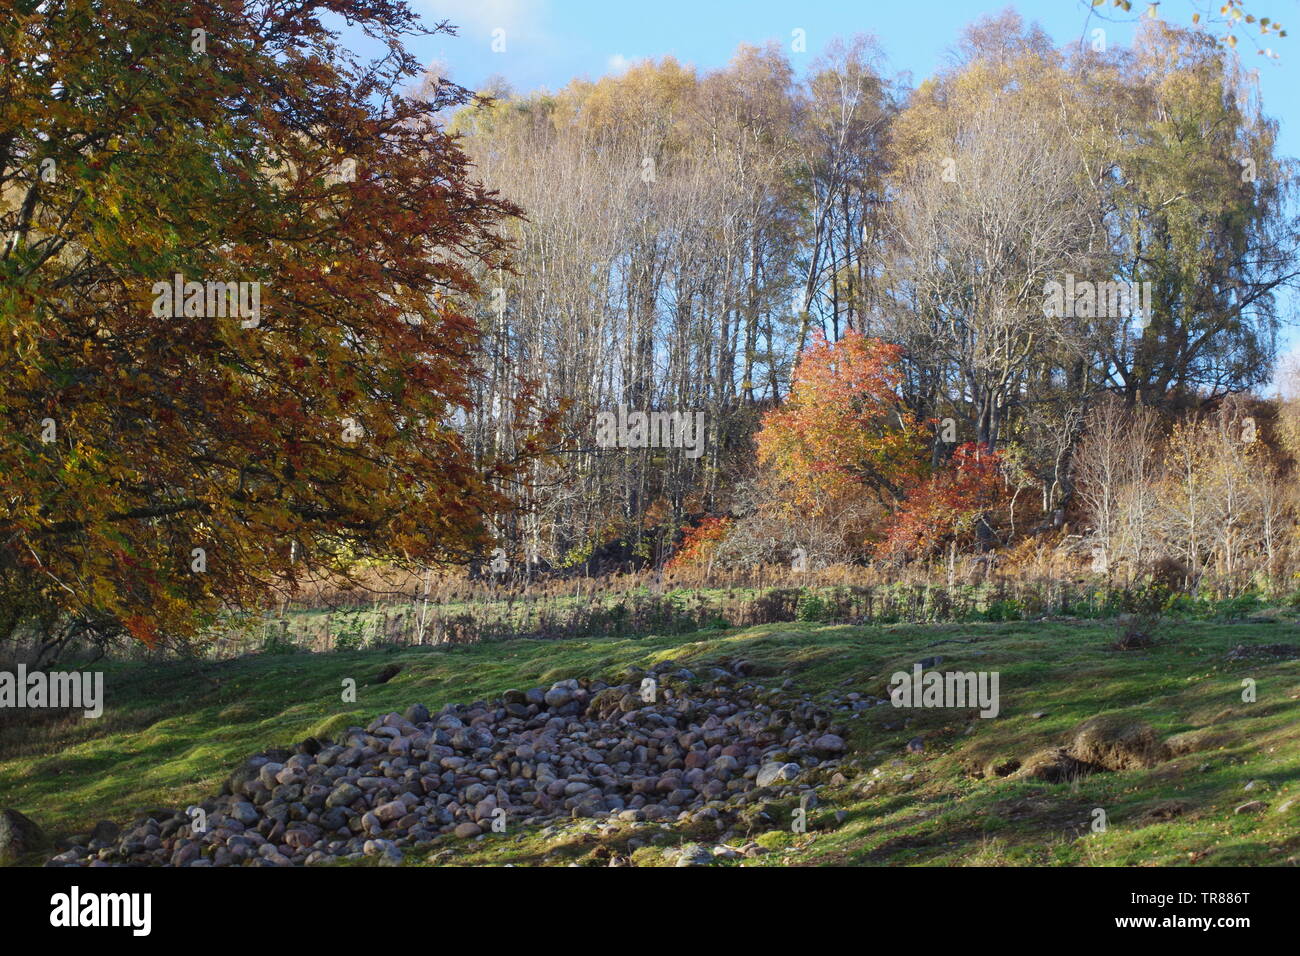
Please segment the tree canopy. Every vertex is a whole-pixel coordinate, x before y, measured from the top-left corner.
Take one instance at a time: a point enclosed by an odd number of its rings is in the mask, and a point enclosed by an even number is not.
[[[163,632],[190,633],[212,614],[313,570],[343,571],[357,557],[434,562],[481,551],[490,539],[489,516],[511,507],[505,488],[532,450],[534,416],[522,391],[512,406],[520,436],[508,456],[476,460],[457,426],[469,409],[478,324],[467,308],[478,291],[475,266],[500,266],[506,250],[499,223],[516,208],[474,181],[465,155],[435,115],[468,101],[468,91],[444,82],[418,96],[409,90],[421,70],[402,42],[424,31],[405,2],[390,0],[135,3],[19,0],[0,17],[0,459],[6,490],[0,508],[1,635],[32,624],[56,641],[75,630],[125,628],[146,642]],[[324,21],[345,18],[383,45],[374,62],[357,61]]]

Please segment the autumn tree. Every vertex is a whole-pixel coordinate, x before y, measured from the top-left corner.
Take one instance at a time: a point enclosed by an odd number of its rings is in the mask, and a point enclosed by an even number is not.
[[[923,481],[915,483],[904,503],[890,515],[881,540],[876,547],[877,556],[894,560],[931,557],[949,546],[954,551],[976,547],[992,537],[997,512],[1008,504],[1010,496],[1005,473],[1006,463],[1001,452],[968,441],[958,446],[944,466]]]
[[[1110,567],[1113,561],[1126,560],[1134,567],[1143,567],[1151,557],[1155,544],[1152,523],[1161,472],[1158,458],[1162,438],[1155,410],[1145,406],[1127,408],[1116,396],[1108,396],[1095,406],[1087,418],[1086,431],[1073,454],[1073,469],[1079,500],[1090,519],[1094,549],[1098,549],[1098,566]]]
[[[794,174],[801,214],[799,326],[795,349],[803,350],[814,322],[834,342],[846,328],[873,335],[867,326],[875,310],[886,220],[885,177],[890,165],[887,141],[897,107],[895,88],[883,77],[883,56],[874,38],[858,35],[848,41],[832,40],[824,54],[814,62],[800,89],[797,132],[798,158]]]
[[[1192,25],[1206,30],[1209,35],[1226,48],[1237,50],[1239,37],[1238,28],[1254,43],[1256,53],[1274,58],[1279,55],[1269,46],[1263,45],[1271,39],[1284,39],[1288,35],[1282,23],[1265,14],[1265,5],[1248,0],[1185,0],[1177,14]],[[1089,28],[1094,14],[1102,21],[1131,19],[1139,17],[1154,20],[1161,4],[1131,0],[1078,0],[1079,6],[1089,10]]]
[[[514,380],[497,372],[512,366],[543,382],[546,394],[570,401],[564,424],[571,446],[557,463],[537,462],[537,485],[549,491],[532,502],[526,534],[553,563],[565,563],[606,543],[622,543],[641,557],[664,552],[684,520],[703,511],[725,511],[736,464],[752,457],[752,433],[763,408],[778,397],[787,384],[793,357],[783,337],[793,260],[798,256],[797,197],[787,174],[797,113],[790,65],[778,49],[741,47],[727,67],[702,75],[670,58],[641,62],[595,83],[576,80],[554,94],[510,96],[460,111],[455,120],[487,182],[528,212],[507,226],[517,243],[515,270],[482,275],[485,286],[501,294],[483,300],[481,317],[493,330],[483,356],[482,400],[467,429],[484,448],[495,441],[496,424],[487,412]],[[652,448],[599,449],[591,438],[595,414],[621,405],[704,413],[708,440],[697,459]]]
[[[765,470],[769,490],[788,518],[815,518],[830,514],[842,517],[845,507],[873,499],[882,511],[902,499],[907,488],[923,474],[924,438],[921,427],[899,400],[901,349],[851,331],[835,344],[818,334],[800,357],[786,402],[766,414],[756,438],[759,466]],[[868,529],[847,524],[842,528],[846,535],[863,535]]]
[[[1283,546],[1288,510],[1276,487],[1276,469],[1256,422],[1240,401],[1229,400],[1210,414],[1191,417],[1174,425],[1164,453],[1166,469],[1158,489],[1153,518],[1165,552],[1183,563],[1194,582],[1206,571],[1214,571],[1229,581],[1258,566],[1271,573],[1273,559]]]
[[[0,428],[5,494],[0,506],[0,638],[33,634],[49,652],[73,635],[129,633],[144,641],[192,634],[222,608],[255,603],[269,586],[293,586],[305,573],[342,573],[359,557],[425,562],[465,559],[487,548],[492,515],[511,507],[504,490],[535,447],[525,398],[509,410],[520,436],[507,455],[476,461],[455,425],[471,406],[470,371],[480,332],[466,308],[478,291],[472,268],[505,255],[497,224],[514,209],[473,181],[464,155],[434,117],[466,100],[466,90],[441,82],[420,97],[402,94],[421,71],[403,42],[427,32],[399,0],[310,0],[294,4],[192,0],[164,5],[108,0],[101,3],[8,3],[0,27]],[[328,14],[346,18],[380,45],[380,57],[364,63],[345,53],[321,19]]]
[[[1300,227],[1288,208],[1294,163],[1277,155],[1277,125],[1260,111],[1255,79],[1242,71],[1234,56],[1205,34],[1151,22],[1141,28],[1133,57],[1114,57],[1118,86],[1099,82],[1096,96],[1110,104],[1115,130],[1094,148],[1094,156],[1105,156],[1104,194],[1114,274],[1125,281],[1151,284],[1152,313],[1138,325],[1128,321],[1103,325],[1104,344],[1095,364],[1106,387],[1135,402],[1178,408],[1239,392],[1268,381],[1281,315],[1279,293],[1300,276],[1294,260],[1300,244]],[[1104,64],[1092,62],[1101,77],[1108,73]]]
[[[908,346],[908,391],[914,410],[923,417],[952,418],[962,426],[962,437],[995,448],[1003,442],[1026,397],[1028,383],[1040,377],[1046,362],[1066,363],[1082,354],[1087,330],[1044,311],[1044,286],[1071,271],[1090,274],[1099,242],[1100,222],[1071,127],[1059,104],[1072,100],[1071,83],[1044,37],[1009,13],[969,28],[963,51],[966,63],[921,85],[899,118],[895,134],[898,157],[897,198],[890,211],[890,336]]]

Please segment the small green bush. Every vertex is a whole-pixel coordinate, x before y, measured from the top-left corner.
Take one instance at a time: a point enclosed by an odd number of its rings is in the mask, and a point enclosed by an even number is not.
[[[1013,598],[1001,598],[990,601],[983,614],[984,620],[994,622],[1020,620],[1023,616],[1024,607],[1021,601]]]
[[[284,632],[277,632],[268,636],[263,645],[262,653],[273,655],[289,655],[297,653],[300,649],[291,636]]]
[[[344,651],[355,651],[361,648],[363,641],[362,635],[359,627],[341,630],[332,643],[335,650]]]
[[[819,596],[815,594],[804,593],[800,598],[796,613],[796,618],[799,622],[810,623],[821,622],[825,620],[829,609],[826,602]]]
[[[1222,620],[1235,620],[1257,612],[1264,607],[1265,603],[1258,594],[1251,592],[1246,592],[1240,595],[1215,602],[1214,609],[1214,616]]]

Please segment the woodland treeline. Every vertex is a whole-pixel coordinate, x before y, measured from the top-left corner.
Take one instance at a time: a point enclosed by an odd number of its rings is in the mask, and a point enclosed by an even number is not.
[[[664,561],[676,547],[707,541],[710,561],[785,561],[796,546],[815,564],[984,550],[1053,528],[1100,535],[1104,562],[1173,552],[1195,564],[1240,567],[1245,551],[1274,555],[1291,532],[1269,483],[1289,469],[1291,448],[1276,427],[1278,407],[1249,398],[1271,380],[1285,289],[1296,276],[1291,160],[1276,154],[1276,129],[1238,57],[1205,32],[1148,20],[1130,49],[1092,40],[1059,46],[1010,11],[970,25],[943,70],[913,86],[889,73],[886,55],[869,36],[834,41],[820,57],[799,57],[778,46],[740,48],[725,69],[697,70],[668,58],[551,92],[518,93],[499,83],[451,121],[485,183],[524,210],[504,226],[514,252],[479,271],[487,349],[469,434],[481,454],[509,452],[508,404],[522,378],[536,383],[543,405],[564,410],[560,454],[536,461],[526,505],[502,526],[511,557],[564,567],[602,556]],[[775,441],[777,408],[791,401],[797,359],[823,337],[831,353],[855,334],[870,343],[857,351],[897,403],[865,417],[847,351],[805,389],[810,409],[840,402],[857,433]],[[708,442],[701,458],[662,448],[604,449],[591,440],[596,413],[617,407],[704,412]],[[1137,293],[1129,305],[1076,292],[1087,283],[1123,283]],[[907,446],[908,464],[870,445],[850,449],[862,431]],[[1152,517],[1150,508],[1174,506],[1160,482],[1185,489],[1183,514]],[[1243,458],[1235,479],[1192,474],[1196,455],[1221,471]],[[1271,495],[1269,509],[1214,490],[1226,480],[1242,493]],[[835,494],[818,485],[824,472],[839,473],[858,494]],[[1064,309],[1044,306],[1050,282],[1079,297]]]
[[[1011,12],[973,23],[938,74],[917,81],[891,74],[885,50],[865,36],[835,42],[819,55],[743,46],[725,68],[704,71],[664,59],[552,92],[471,91],[430,71],[407,44],[455,27],[422,21],[405,0],[103,0],[94,4],[8,4],[0,28],[0,650],[24,645],[39,662],[79,643],[183,646],[318,590],[426,589],[436,573],[470,568],[489,584],[637,565],[649,573],[723,569],[736,581],[810,572],[928,575],[931,561],[1013,565],[1017,555],[1073,554],[1100,574],[1172,561],[1190,585],[1213,572],[1218,591],[1287,583],[1295,563],[1297,416],[1288,401],[1263,398],[1295,277],[1294,170],[1232,45],[1215,33],[1146,20],[1130,49],[1086,37],[1061,47]],[[349,52],[363,34],[373,56]]]

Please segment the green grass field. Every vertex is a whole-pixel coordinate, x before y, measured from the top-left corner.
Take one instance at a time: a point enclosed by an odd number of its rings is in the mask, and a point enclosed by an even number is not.
[[[852,750],[839,783],[823,782],[803,835],[788,826],[790,803],[774,802],[749,836],[771,851],[743,865],[1295,865],[1300,856],[1300,660],[1269,654],[1230,660],[1232,648],[1298,642],[1295,619],[1277,613],[1238,623],[1165,623],[1158,645],[1142,651],[1112,651],[1115,628],[1095,621],[1035,621],[870,627],[782,624],[682,636],[590,641],[515,641],[460,647],[386,649],[351,653],[263,655],[228,661],[104,665],[108,704],[101,719],[61,718],[0,728],[0,802],[32,817],[53,837],[87,830],[100,818],[126,824],[137,811],[186,805],[212,793],[245,756],[269,747],[290,745],[308,736],[328,737],[383,712],[422,702],[432,709],[572,677],[612,676],[628,665],[672,659],[693,668],[719,658],[743,658],[823,702],[855,691],[885,697],[890,675],[927,656],[944,655],[943,669],[1000,672],[1001,714],[981,720],[971,711],[870,708],[855,719],[843,714]],[[665,861],[664,850],[699,836],[672,826],[628,823],[612,833],[587,819],[546,829],[485,836],[469,843],[446,838],[408,863],[605,863],[615,854],[645,865]],[[1162,738],[1183,734],[1183,753],[1151,769],[1097,773],[1068,784],[986,774],[989,764],[1063,744],[1079,723],[1104,711],[1149,723]],[[357,704],[340,703],[344,678],[357,681]],[[402,671],[386,684],[375,682],[380,669],[396,662]],[[1106,811],[1106,832],[1090,829],[1096,808]],[[1245,678],[1256,681],[1256,702],[1241,699]],[[924,736],[924,752],[907,753],[907,741]],[[1239,815],[1235,809],[1257,799],[1267,806]]]

